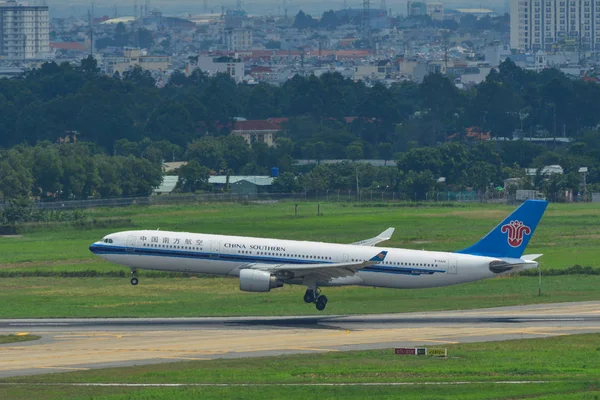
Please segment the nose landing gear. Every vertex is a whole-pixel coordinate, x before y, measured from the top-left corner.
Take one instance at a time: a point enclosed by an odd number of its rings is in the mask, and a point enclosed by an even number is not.
[[[325,309],[328,300],[326,296],[320,294],[321,292],[319,288],[311,289],[313,288],[308,288],[305,293],[304,298],[305,303],[315,303],[317,310],[322,311]]]
[[[139,281],[137,277],[137,270],[134,269],[131,271],[132,277],[130,281],[131,285],[135,286],[136,285],[140,282]]]

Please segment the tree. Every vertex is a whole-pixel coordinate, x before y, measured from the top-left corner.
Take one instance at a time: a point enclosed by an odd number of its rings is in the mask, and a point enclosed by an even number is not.
[[[136,85],[150,87],[156,84],[155,80],[152,76],[151,72],[143,69],[140,65],[135,65],[134,67],[128,70],[124,71],[123,78],[125,81],[129,81]]]
[[[407,175],[404,183],[406,190],[409,195],[411,199],[418,200],[427,200],[427,193],[431,192],[434,189],[436,181],[432,172],[427,170],[421,172],[417,172],[410,170]]]
[[[146,127],[146,131],[149,137],[156,140],[166,139],[180,146],[184,146],[196,137],[195,132],[195,124],[194,119],[187,109],[184,105],[173,101],[169,101],[164,103],[151,114]]]
[[[118,47],[124,47],[128,45],[129,41],[127,29],[124,23],[120,22],[115,27],[114,45]]]
[[[329,30],[333,30],[338,27],[341,23],[341,22],[337,17],[336,13],[332,10],[331,10],[324,12],[320,21],[320,25],[324,28]]]
[[[281,47],[281,43],[280,41],[270,40],[265,43],[265,48],[271,50],[279,50]]]
[[[154,42],[153,35],[151,31],[144,28],[139,28],[137,31],[136,36],[137,34],[137,39],[138,47],[142,48],[149,49],[153,46]]]
[[[498,183],[499,178],[497,173],[497,169],[492,165],[488,163],[482,161],[478,161],[470,166],[467,172],[470,186],[471,186],[480,193],[485,192],[490,185],[494,186],[494,183]]]
[[[294,19],[293,27],[299,29],[307,29],[311,28],[316,27],[317,23],[317,21],[312,18],[309,14],[305,14],[301,9],[297,14]]]
[[[190,161],[195,160],[201,165],[205,166],[213,170],[218,171],[227,167],[224,156],[224,147],[220,140],[217,138],[209,136],[205,136],[189,144],[187,149],[185,158]]]
[[[222,138],[221,140],[224,150],[224,157],[227,167],[234,171],[238,171],[251,160],[250,148],[243,137],[235,135],[229,135]]]
[[[90,54],[90,55],[81,61],[81,63],[80,68],[82,72],[86,74],[95,75],[99,73],[100,72],[100,68],[98,68],[98,64],[96,59]]]
[[[153,190],[161,184],[163,179],[162,166],[159,164],[152,164],[149,160],[137,158],[131,156],[127,157],[120,157],[120,162],[122,166],[122,184],[123,196],[147,196],[151,194]]]
[[[122,174],[121,165],[122,167],[121,157],[109,157],[105,155],[97,155],[93,157],[98,170],[100,181],[97,187],[97,193],[103,198],[109,198],[122,196],[123,192],[121,178]]]
[[[440,150],[436,148],[416,148],[401,154],[399,159],[397,162],[398,168],[402,171],[406,172],[411,171],[420,172],[429,171],[436,176],[440,176],[442,164]]]
[[[209,169],[200,165],[197,161],[193,160],[179,168],[179,177],[177,185],[177,189],[183,192],[194,192],[207,188],[210,173]]]
[[[360,142],[353,142],[353,143],[349,145],[346,149],[346,155],[347,159],[355,161],[360,159],[363,158],[364,154],[363,152],[363,148]]]
[[[2,155],[0,162],[0,190],[4,201],[11,200],[19,201],[29,199],[31,189],[33,182],[33,178],[31,173],[25,166],[22,161],[22,156],[13,149]]]
[[[296,193],[302,190],[300,183],[297,178],[293,173],[289,172],[285,172],[278,177],[274,180],[272,188],[276,192],[289,193]]]
[[[62,188],[61,180],[63,179],[63,166],[58,146],[54,145],[41,146],[37,145],[33,150],[32,170],[33,184],[32,192],[42,197],[53,194],[59,194]]]

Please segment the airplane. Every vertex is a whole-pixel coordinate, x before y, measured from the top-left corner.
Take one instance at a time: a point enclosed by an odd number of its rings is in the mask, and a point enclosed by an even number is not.
[[[250,292],[268,292],[285,284],[303,285],[307,287],[304,297],[305,303],[314,303],[318,310],[324,310],[329,299],[321,293],[321,287],[348,285],[404,289],[446,286],[475,281],[537,267],[536,259],[542,254],[522,255],[526,248],[549,202],[542,200],[527,200],[478,242],[467,248],[456,252],[423,251],[397,248],[379,248],[375,251],[372,247],[391,238],[395,228],[390,228],[373,238],[349,244],[330,243],[150,230],[127,231],[110,234],[90,246],[90,251],[111,262],[129,267],[132,273],[131,284],[138,285],[137,271],[142,269],[210,274],[239,277],[240,290]],[[456,229],[469,229],[458,225]]]

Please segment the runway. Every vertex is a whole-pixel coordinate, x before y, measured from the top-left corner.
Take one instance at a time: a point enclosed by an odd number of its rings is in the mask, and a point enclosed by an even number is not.
[[[0,377],[48,373],[185,360],[202,360],[319,352],[418,346],[443,346],[448,344],[542,337],[570,334],[600,332],[600,302],[546,304],[471,310],[415,313],[337,316],[333,315],[311,316],[221,318],[93,319],[44,319],[0,320],[0,334],[30,333],[43,336],[41,340],[0,346]]]

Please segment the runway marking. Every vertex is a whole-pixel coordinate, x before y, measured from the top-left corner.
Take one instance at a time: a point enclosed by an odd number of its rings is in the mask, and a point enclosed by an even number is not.
[[[434,343],[453,344],[458,344],[461,342],[454,341],[436,340],[430,339],[414,338],[410,340],[416,342],[430,342]]]
[[[541,332],[530,330],[525,330],[526,334],[544,335],[557,336],[565,336],[566,334],[555,332]]]
[[[89,368],[82,368],[84,367],[78,368],[74,367],[54,366],[37,366],[39,367],[34,367],[32,368],[41,369],[62,369],[67,370],[82,371],[86,371],[91,369]]]
[[[158,383],[155,384],[149,383],[0,383],[0,386],[17,386],[21,385],[34,386],[62,386],[85,387],[267,387],[271,386],[286,387],[298,387],[307,386],[320,387],[343,386],[425,386],[429,385],[442,386],[467,385],[492,384],[505,385],[540,384],[552,383],[554,381],[457,381],[453,382],[369,382],[335,383],[234,383],[230,384],[226,383]]]
[[[204,361],[212,360],[209,358],[202,358],[184,357],[179,357],[171,356],[173,357],[166,356],[157,357],[160,359],[164,359],[183,360]]]
[[[322,348],[304,347],[297,347],[293,348],[289,348],[289,349],[294,350],[299,350],[318,351],[329,351],[336,352],[340,351],[336,349]],[[285,349],[277,349],[280,350],[287,350]]]

